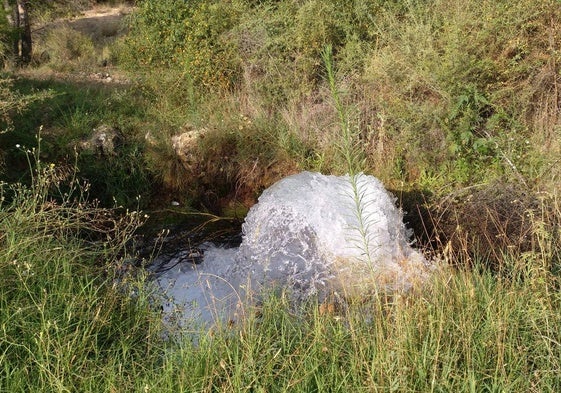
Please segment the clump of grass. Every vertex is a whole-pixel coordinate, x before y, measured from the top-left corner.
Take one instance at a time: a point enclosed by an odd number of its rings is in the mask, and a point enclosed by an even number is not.
[[[260,308],[251,311],[241,325],[228,327],[200,337],[195,347],[187,340],[182,342],[164,357],[160,377],[152,381],[145,379],[146,388],[160,391],[197,390],[205,391],[276,390],[309,391],[338,390],[343,391],[372,390],[437,391],[479,391],[496,390],[519,391],[540,391],[555,390],[560,384],[558,373],[560,366],[559,297],[551,290],[557,285],[555,277],[545,274],[527,275],[522,279],[500,279],[483,267],[479,272],[441,270],[424,289],[413,294],[380,296],[368,302],[358,302],[340,310],[324,310],[312,301],[303,312],[292,313],[287,297],[278,294],[266,298]]]
[[[6,108],[6,119],[10,121],[11,131],[0,135],[0,144],[5,153],[6,171],[0,174],[4,181],[21,181],[28,178],[27,164],[24,154],[14,146],[18,144],[30,147],[37,145],[34,135],[36,129],[42,125],[42,158],[58,164],[73,162],[76,158],[79,169],[77,176],[91,184],[90,195],[102,201],[104,206],[113,206],[115,202],[133,208],[138,206],[137,196],[141,196],[141,207],[147,206],[153,191],[149,186],[152,181],[151,173],[146,164],[146,148],[145,135],[147,131],[148,106],[145,100],[135,89],[123,87],[115,88],[106,85],[84,84],[69,80],[49,80],[45,81],[23,78],[19,78],[6,85],[6,97],[12,96],[16,99],[26,99],[16,108]],[[83,142],[88,141],[100,126],[110,127],[119,131],[119,141],[116,145],[114,154],[104,155],[92,148],[83,149]]]
[[[0,107],[0,133],[4,133],[13,129],[13,118],[17,115],[22,113],[33,102],[43,100],[52,96],[52,92],[48,90],[30,92],[24,95],[13,88],[13,81],[9,76],[2,74],[0,77],[0,98],[2,101]]]
[[[80,70],[86,71],[95,67],[97,58],[94,45],[91,39],[86,35],[69,27],[65,26],[51,30],[45,39],[44,46],[43,58],[48,59],[48,65],[56,71],[65,72]]]
[[[73,170],[38,160],[40,150],[26,152],[33,169],[31,186],[0,183],[0,274],[3,285],[0,290],[0,360],[3,364],[0,391],[76,391],[107,390],[109,386],[130,386],[140,362],[151,358],[157,350],[158,332],[145,293],[135,289],[140,283],[139,279],[129,278],[126,286],[116,284],[115,278],[121,277],[119,271],[126,267],[126,245],[143,219],[136,211],[119,214],[115,210],[100,208],[87,201],[87,185],[76,183]]]
[[[258,105],[253,105],[252,99],[244,94],[230,93],[221,96],[200,94],[187,73],[177,74],[170,71],[157,75],[151,73],[143,74],[138,84],[150,106],[147,110],[151,121],[146,126],[145,156],[148,168],[173,197],[194,202],[195,206],[217,211],[223,207],[223,201],[241,202],[250,206],[262,190],[287,173],[295,170],[295,163],[300,157],[295,151],[302,148],[299,142],[286,127],[280,116],[273,116]],[[179,145],[174,146],[174,138],[192,134],[191,143],[178,149]]]

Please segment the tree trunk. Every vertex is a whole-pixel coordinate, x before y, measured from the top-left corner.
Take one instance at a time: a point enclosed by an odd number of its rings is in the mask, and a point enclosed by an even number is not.
[[[3,4],[6,9],[11,11],[11,15],[8,15],[8,19],[14,30],[12,48],[15,61],[21,65],[27,65],[31,62],[32,46],[31,24],[29,16],[30,0],[4,0]]]
[[[21,50],[20,56],[20,60],[23,65],[28,65],[31,61],[32,46],[31,27],[29,16],[29,0],[17,0],[17,7],[19,11],[20,32]]]
[[[10,7],[12,7],[12,18],[11,22],[15,32],[13,36],[12,44],[13,48],[13,53],[14,59],[19,60],[20,56],[20,17],[19,8],[16,3]]]

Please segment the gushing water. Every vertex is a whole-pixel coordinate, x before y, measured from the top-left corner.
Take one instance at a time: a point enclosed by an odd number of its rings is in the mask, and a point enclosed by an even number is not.
[[[239,248],[228,249],[207,245],[202,264],[179,264],[158,277],[157,282],[168,298],[164,308],[167,319],[175,317],[183,324],[193,321],[209,324],[237,319],[242,316],[247,298],[273,288],[281,288],[287,290],[292,300],[296,302],[315,296],[322,300],[334,292],[346,295],[359,295],[379,288],[392,289],[407,288],[426,277],[430,263],[409,245],[410,234],[403,223],[402,213],[395,205],[395,200],[375,177],[359,174],[352,178],[321,175],[317,173],[304,172],[283,179],[265,191],[250,211],[243,226],[243,239]]]

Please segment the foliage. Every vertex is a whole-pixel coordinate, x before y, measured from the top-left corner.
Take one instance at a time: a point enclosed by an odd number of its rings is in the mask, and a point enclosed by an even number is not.
[[[78,178],[88,181],[91,185],[90,196],[101,201],[104,206],[122,205],[133,208],[149,203],[151,178],[151,174],[146,168],[143,147],[140,138],[144,137],[142,128],[137,129],[137,124],[144,122],[144,112],[134,91],[117,91],[91,86],[77,85],[70,81],[38,81],[19,79],[6,88],[6,94],[26,98],[26,104],[21,106],[18,111],[9,111],[7,118],[11,123],[11,131],[0,135],[0,146],[4,147],[4,159],[8,169],[1,174],[2,180],[28,182],[27,159],[15,145],[36,147],[35,131],[42,126],[42,158],[61,165],[79,165]],[[91,150],[81,148],[82,143],[88,139],[95,128],[105,125],[118,129],[122,135],[121,141],[116,147],[115,155],[105,157]]]
[[[217,200],[232,195],[248,175],[270,177],[263,182],[253,178],[254,193],[284,174],[260,168],[274,161],[278,168],[309,169],[340,173],[348,171],[336,151],[341,144],[336,111],[332,104],[320,50],[327,45],[332,47],[335,77],[344,106],[352,109],[356,152],[364,162],[363,169],[383,179],[388,184],[416,184],[446,190],[500,177],[531,183],[555,166],[555,153],[560,151],[556,85],[559,73],[555,38],[561,30],[556,22],[558,9],[551,0],[541,0],[533,5],[521,0],[510,5],[502,1],[459,7],[449,0],[413,1],[323,1],[162,1],[142,0],[129,20],[130,33],[112,49],[122,66],[130,70],[142,114],[142,135],[131,130],[139,164],[144,158],[151,173],[176,189],[186,190],[185,184],[196,186],[193,195],[200,195],[213,185],[193,179],[197,172],[186,174],[177,163],[178,158],[172,150],[171,138],[190,125],[209,130],[218,146],[204,143],[198,156],[202,161],[219,153],[227,164],[196,169],[219,181]],[[84,56],[92,59],[90,44],[71,32],[53,36],[52,55],[54,68],[96,68],[96,64],[78,60]],[[74,139],[86,135],[105,109],[88,118],[89,109],[64,114]],[[261,143],[267,148],[263,155],[251,150]],[[242,117],[254,126],[248,127],[239,123]],[[78,48],[76,57],[66,48]],[[150,141],[141,138],[149,133]]]
[[[138,144],[132,143],[121,147],[118,151],[118,156],[103,157],[101,161],[99,156],[87,151],[81,153],[78,159],[78,165],[83,168],[80,172],[80,177],[88,180],[91,184],[91,191],[93,195],[97,195],[101,203],[105,206],[117,205],[136,208],[146,206],[150,201],[150,197],[154,193],[151,173],[147,170],[143,153]]]
[[[5,132],[11,128],[12,124],[12,119],[15,114],[20,113],[32,102],[48,95],[48,92],[32,95],[23,95],[13,90],[12,85],[13,81],[9,77],[4,74],[0,75],[0,132]]]
[[[71,80],[43,82],[22,77],[0,82],[2,129],[11,126],[0,138],[5,169],[0,187],[0,391],[8,391],[414,391],[560,391],[561,345],[559,279],[561,209],[558,198],[560,137],[559,112],[559,3],[552,0],[527,1],[373,0],[158,1],[143,0],[131,20],[131,33],[118,48],[120,64],[131,70],[132,85],[107,88]],[[433,213],[420,227],[431,232],[432,251],[457,269],[443,267],[424,288],[357,300],[344,309],[335,304],[311,304],[295,313],[282,295],[270,297],[235,325],[197,333],[176,341],[162,341],[162,326],[142,276],[121,275],[127,256],[125,245],[142,219],[137,213],[101,208],[90,199],[132,204],[143,190],[197,198],[206,207],[228,198],[247,198],[250,205],[260,190],[284,175],[303,168],[342,173],[368,170],[390,184],[431,189],[434,198],[424,202]],[[116,156],[102,158],[86,151],[78,155],[79,172],[73,167],[74,148],[100,124],[116,125],[125,139]],[[195,164],[186,171],[170,140],[190,126],[208,131],[194,150]],[[39,146],[33,134],[44,124],[38,166],[28,154]],[[27,177],[27,187],[12,180]],[[65,54],[66,45],[57,45],[55,51]],[[510,182],[488,182],[498,176]],[[33,100],[48,91],[43,101]]]
[[[561,217],[558,200],[546,217],[533,216],[531,238],[536,246],[532,252],[505,254],[500,275],[477,263],[472,271],[442,267],[428,284],[409,293],[380,294],[374,298],[350,300],[348,307],[311,302],[296,311],[281,293],[265,298],[261,305],[247,309],[247,318],[209,331],[192,331],[164,342],[165,331],[150,302],[150,288],[141,276],[125,275],[127,255],[125,245],[143,219],[137,212],[122,214],[87,203],[87,188],[73,181],[74,171],[34,159],[41,151],[24,151],[34,168],[31,188],[16,184],[0,186],[0,274],[3,284],[0,288],[0,359],[2,363],[1,391],[105,391],[140,392],[279,390],[308,391],[404,390],[489,391],[557,391],[561,385],[559,374],[561,351],[559,279],[553,268],[559,263],[558,234],[548,219]]]
[[[464,184],[481,180],[500,172],[516,176],[512,169],[523,170],[524,162],[508,147],[528,139],[535,124],[524,114],[536,104],[530,97],[541,96],[540,90],[551,87],[534,85],[531,81],[552,66],[543,60],[555,58],[547,37],[560,29],[548,21],[552,13],[559,11],[551,1],[542,1],[535,3],[520,1],[515,4],[504,2],[486,2],[481,6],[474,3],[462,8],[448,1],[432,1],[431,6],[416,2],[405,2],[406,6],[399,17],[386,9],[377,15],[377,24],[385,34],[384,40],[374,47],[360,83],[371,84],[364,92],[379,91],[373,100],[378,110],[391,123],[386,125],[395,141],[402,141],[409,174],[415,176],[414,167],[434,168],[438,171],[451,170],[450,180],[458,180]],[[464,166],[468,168],[467,176],[462,175]]]
[[[7,13],[4,7],[0,7],[0,61],[4,66],[9,57],[12,50],[12,41],[14,37],[14,33],[13,29],[8,22]]]
[[[2,141],[3,134],[5,134],[13,131],[13,117],[20,114],[30,105],[34,102],[42,101],[52,96],[52,92],[46,90],[39,92],[31,92],[27,94],[23,94],[18,92],[13,89],[13,81],[7,76],[1,73],[0,78],[0,141]],[[2,174],[5,164],[5,158],[7,154],[7,150],[5,145],[0,145],[0,175]]]
[[[125,41],[126,52],[122,54],[121,63],[132,68],[140,66],[163,67],[173,67],[186,72],[196,85],[202,88],[216,88],[227,89],[233,86],[239,76],[239,67],[234,44],[228,37],[227,33],[237,22],[244,10],[241,2],[201,1],[178,1],[174,0],[158,1],[147,0],[141,1],[130,26],[130,33]]]
[[[528,1],[470,3],[463,8],[448,0],[394,2],[374,0],[345,2],[307,0],[303,2],[276,1],[188,2],[146,0],[140,3],[139,10],[131,19],[131,33],[121,54],[121,64],[130,68],[168,66],[191,83],[193,97],[208,96],[208,87],[219,97],[232,91],[241,92],[252,107],[285,117],[314,110],[309,103],[328,102],[320,51],[327,45],[331,45],[342,90],[350,92],[345,100],[357,110],[358,130],[369,169],[382,178],[421,181],[423,173],[440,173],[443,181],[463,185],[499,176],[519,177],[534,170],[528,164],[527,142],[545,120],[553,128],[556,120],[550,100],[554,100],[557,69],[555,42],[549,38],[559,35],[559,27],[555,22],[558,9],[552,0]],[[320,112],[300,129],[292,130],[293,136],[312,151],[311,156],[327,170],[342,171],[331,159],[330,147],[336,139],[331,126],[317,131],[309,128],[315,124],[328,124],[334,113]],[[219,20],[207,26],[204,22]],[[540,155],[534,154],[531,163]]]

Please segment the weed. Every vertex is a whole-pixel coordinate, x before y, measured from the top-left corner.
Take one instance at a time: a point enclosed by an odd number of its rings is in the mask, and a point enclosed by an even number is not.
[[[89,84],[20,80],[1,86],[2,131],[0,153],[4,158],[3,180],[25,179],[28,155],[15,145],[35,146],[34,131],[43,123],[42,168],[27,185],[0,185],[0,278],[0,360],[3,366],[0,391],[203,391],[262,390],[559,391],[560,347],[558,154],[559,150],[559,7],[554,1],[386,1],[344,1],[139,2],[139,12],[132,16],[131,34],[100,56],[88,37],[68,31],[50,39],[52,67],[61,70],[89,69],[103,57],[131,69],[138,83],[118,91],[95,89]],[[236,197],[251,205],[259,191],[284,175],[303,168],[355,174],[364,169],[399,187],[429,189],[432,197],[424,203],[432,223],[425,222],[435,250],[457,269],[442,269],[423,289],[404,296],[383,296],[339,310],[311,303],[307,319],[293,314],[281,295],[267,300],[243,324],[204,335],[196,347],[189,342],[161,342],[159,318],[151,313],[143,282],[129,281],[130,297],[113,287],[114,265],[123,266],[121,246],[137,221],[87,203],[84,190],[61,183],[42,187],[46,178],[59,179],[77,173],[63,159],[73,160],[73,145],[100,124],[119,126],[126,140],[118,156],[104,159],[85,153],[79,159],[81,174],[92,180],[95,196],[107,203],[132,203],[143,189],[159,188],[164,182],[192,204],[223,205]],[[171,142],[189,123],[210,133],[195,149],[196,161],[187,171],[172,149]],[[26,103],[31,95],[51,89],[45,100]],[[360,186],[354,186],[354,200],[360,217]],[[333,53],[320,55],[325,45],[331,45]],[[366,232],[369,223],[366,218],[358,225]]]

